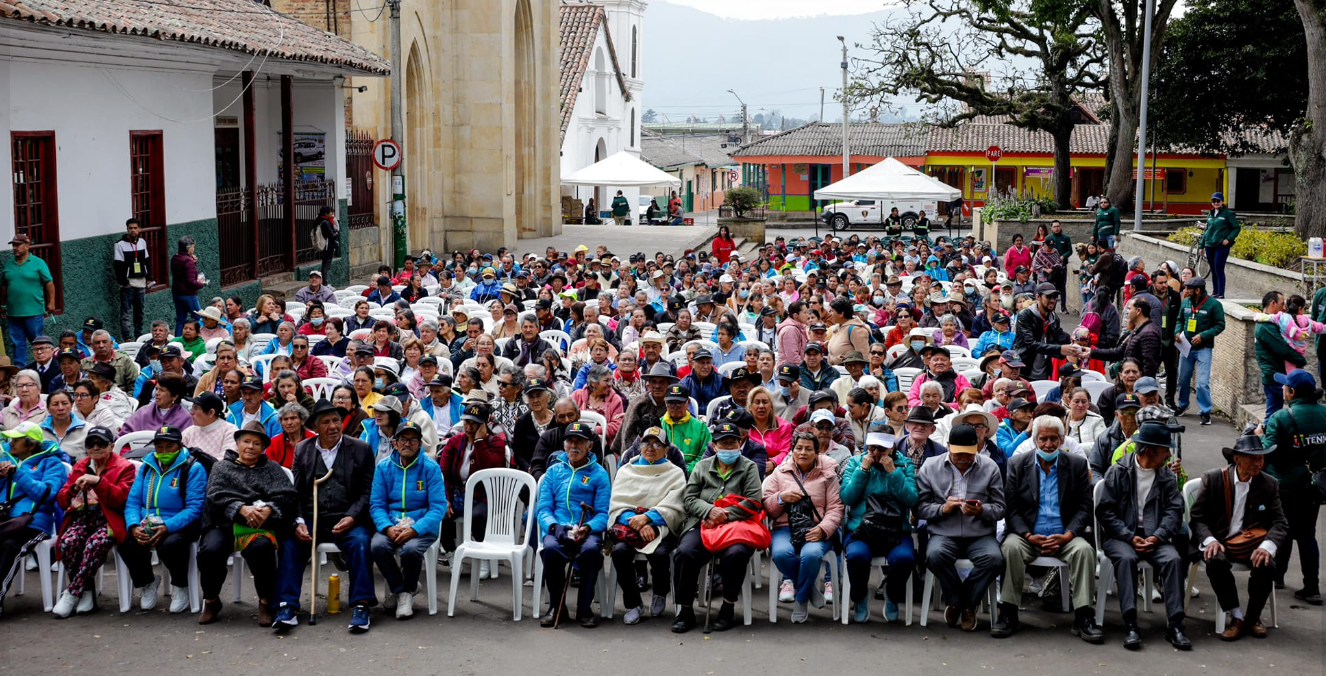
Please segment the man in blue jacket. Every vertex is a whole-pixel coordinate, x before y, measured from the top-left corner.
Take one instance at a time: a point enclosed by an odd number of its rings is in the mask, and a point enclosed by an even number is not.
[[[377,530],[371,541],[370,554],[386,580],[392,597],[385,604],[390,608],[394,601],[396,619],[405,619],[413,614],[413,596],[416,591],[426,552],[437,539],[441,523],[448,511],[445,486],[440,467],[434,459],[421,452],[423,430],[415,423],[407,420],[400,424],[392,440],[394,452],[376,466],[369,505],[370,515]]]
[[[276,410],[262,398],[263,383],[261,376],[246,376],[240,386],[240,400],[230,405],[226,415],[226,420],[240,429],[250,421],[256,421],[262,424],[270,437],[275,437],[283,431],[280,425]]]
[[[182,435],[176,428],[163,428],[153,439],[154,452],[144,456],[125,504],[124,512],[127,535],[118,547],[119,554],[129,571],[134,587],[139,588],[146,610],[155,604],[156,586],[161,579],[153,574],[151,554],[154,548],[161,562],[169,572],[175,587],[170,608],[171,613],[183,613],[188,607],[188,582],[190,546],[200,538],[200,524],[208,480],[207,470],[181,446]],[[85,445],[112,444],[114,435],[108,429],[97,426],[87,432]]]
[[[723,378],[717,374],[713,364],[712,354],[706,348],[700,347],[691,358],[692,371],[679,384],[688,391],[690,396],[696,400],[699,411],[706,411],[710,401],[724,395],[726,391]]]
[[[611,488],[608,472],[596,461],[591,450],[596,434],[592,423],[578,421],[570,424],[565,431],[564,451],[554,454],[540,485],[537,516],[539,532],[543,534],[543,562],[544,580],[552,598],[549,613],[541,619],[541,627],[552,627],[567,611],[563,592],[566,588],[566,565],[574,560],[582,581],[578,589],[577,620],[584,628],[598,627],[599,617],[592,607],[597,576],[602,565],[601,538],[607,526]]]

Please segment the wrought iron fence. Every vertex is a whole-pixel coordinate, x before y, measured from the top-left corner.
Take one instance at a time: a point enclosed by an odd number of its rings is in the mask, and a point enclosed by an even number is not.
[[[336,179],[295,184],[293,206],[294,226],[293,239],[281,184],[258,185],[251,194],[245,189],[218,190],[216,204],[220,242],[221,282],[223,287],[249,282],[262,277],[293,271],[293,265],[315,261],[319,258],[311,243],[311,233],[322,206],[336,207]]]

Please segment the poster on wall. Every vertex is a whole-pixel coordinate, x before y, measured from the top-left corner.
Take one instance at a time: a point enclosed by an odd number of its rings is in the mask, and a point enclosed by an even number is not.
[[[293,140],[294,179],[298,184],[325,180],[326,175],[325,160],[325,142],[326,134],[322,132],[295,132]],[[278,140],[278,177],[283,176],[284,146],[281,132],[277,132]]]
[[[988,170],[984,168],[973,168],[971,171],[971,189],[972,193],[983,193],[987,192],[988,180]]]

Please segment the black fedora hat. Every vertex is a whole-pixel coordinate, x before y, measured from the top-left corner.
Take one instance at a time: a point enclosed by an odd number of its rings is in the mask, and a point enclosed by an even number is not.
[[[1162,422],[1154,421],[1141,423],[1131,439],[1136,446],[1149,446],[1173,449],[1174,445],[1169,427]]]
[[[1257,456],[1262,456],[1270,454],[1276,450],[1276,446],[1264,447],[1262,438],[1252,433],[1246,433],[1239,436],[1232,448],[1224,448],[1222,451],[1226,458],[1232,462],[1233,455],[1238,454]]]
[[[931,424],[935,424],[934,416],[930,409],[919,405],[911,408],[904,422],[908,423]]]

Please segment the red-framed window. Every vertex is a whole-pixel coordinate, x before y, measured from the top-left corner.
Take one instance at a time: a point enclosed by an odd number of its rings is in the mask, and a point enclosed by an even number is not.
[[[45,261],[54,278],[56,313],[63,313],[63,292],[58,209],[55,131],[11,132],[12,175],[15,234],[26,234],[33,240],[29,252]]]
[[[162,131],[130,131],[131,189],[131,213],[139,221],[141,237],[145,239],[148,252],[148,264],[149,279],[153,284],[149,291],[164,289],[168,286],[168,266],[169,252],[166,223]]]

